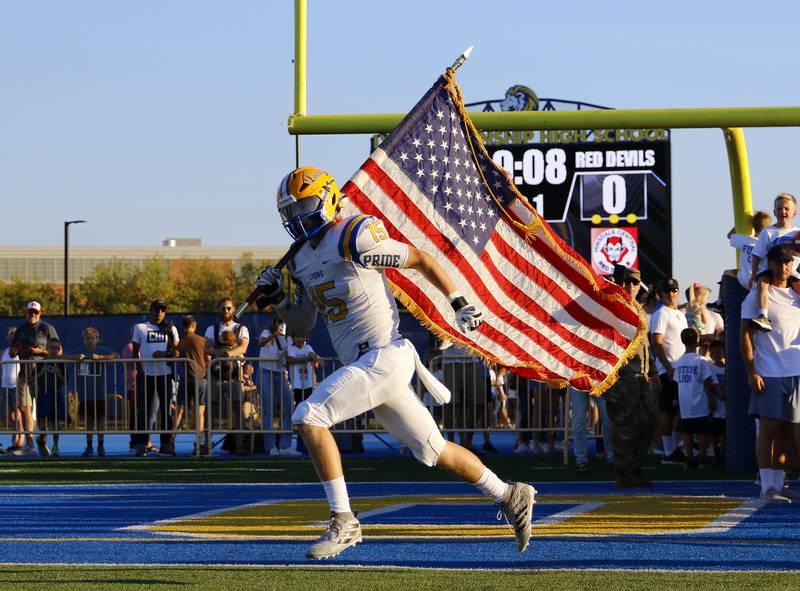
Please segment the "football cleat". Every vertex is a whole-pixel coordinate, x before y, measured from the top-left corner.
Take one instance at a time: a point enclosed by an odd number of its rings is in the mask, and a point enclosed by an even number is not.
[[[355,516],[348,518],[332,513],[329,525],[318,541],[314,542],[306,551],[305,556],[310,559],[322,559],[335,557],[344,550],[362,541],[360,523]]]
[[[512,526],[516,538],[518,551],[522,553],[527,549],[531,535],[532,508],[536,491],[532,486],[524,483],[511,483],[512,489],[508,500],[499,503],[498,519],[504,516],[508,524]]]

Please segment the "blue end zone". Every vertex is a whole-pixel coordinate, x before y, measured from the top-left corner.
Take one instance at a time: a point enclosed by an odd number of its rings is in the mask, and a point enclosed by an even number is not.
[[[587,503],[564,498],[636,495],[642,492],[622,492],[607,483],[538,484],[540,502],[535,506],[534,537],[526,554],[518,555],[512,538],[376,539],[365,533],[365,541],[325,565],[404,566],[460,568],[533,569],[570,568],[716,570],[800,570],[800,512],[797,505],[761,505],[750,500],[758,491],[750,482],[679,483],[663,484],[648,494],[656,498],[680,495],[682,504],[710,498],[737,499],[752,509],[722,528],[683,533],[648,535],[637,533],[573,537],[542,535],[547,521]],[[283,485],[162,485],[0,486],[0,509],[8,518],[0,521],[0,563],[214,564],[271,565],[280,564],[309,564],[303,557],[306,540],[195,539],[145,530],[122,529],[267,501],[322,498],[322,487],[310,484]],[[476,491],[467,485],[452,483],[356,483],[349,485],[355,507],[369,497],[421,495],[455,495],[446,506],[411,502],[392,510],[365,516],[362,524],[440,524],[443,528],[463,526],[496,526],[496,509],[491,503],[461,502],[457,496],[474,497]]]

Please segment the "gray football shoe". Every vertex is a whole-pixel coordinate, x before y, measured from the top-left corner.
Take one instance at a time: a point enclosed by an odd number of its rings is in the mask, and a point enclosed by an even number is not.
[[[510,483],[512,488],[509,500],[499,503],[498,520],[504,515],[508,524],[512,526],[516,538],[518,551],[522,553],[527,549],[531,535],[532,508],[536,501],[534,499],[536,491],[533,487],[525,483],[516,482]]]
[[[332,513],[329,525],[318,541],[314,542],[306,551],[305,556],[310,559],[323,559],[335,557],[346,549],[362,541],[360,523],[356,517],[348,518]]]

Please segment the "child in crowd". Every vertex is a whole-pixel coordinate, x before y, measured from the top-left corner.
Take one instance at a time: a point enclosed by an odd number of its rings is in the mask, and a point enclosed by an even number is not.
[[[108,376],[113,374],[113,369],[109,373],[109,366],[101,361],[118,359],[119,355],[107,348],[99,345],[101,341],[99,331],[93,327],[86,327],[82,333],[84,348],[71,357],[80,361],[78,366],[75,385],[78,393],[80,406],[86,422],[86,447],[83,453],[83,457],[89,457],[94,454],[93,443],[93,433],[97,432],[97,455],[101,457],[105,456],[103,431],[106,427],[106,395],[108,391]]]
[[[774,246],[785,243],[795,246],[800,229],[790,223],[797,213],[797,200],[793,195],[786,193],[781,193],[774,199],[774,213],[776,217],[776,223],[766,228],[760,233],[757,243],[752,252],[752,276],[751,280],[756,282],[758,289],[759,316],[752,320],[761,330],[768,331],[772,329],[770,322],[767,317],[768,301],[768,290],[771,280],[771,272],[767,266],[767,252]],[[790,285],[796,292],[800,293],[800,278],[797,273],[797,266],[800,260],[796,255],[793,264],[793,272],[789,281]]]
[[[752,254],[757,243],[759,236],[763,229],[772,224],[772,220],[770,214],[764,211],[758,211],[753,214],[751,221],[751,225],[753,230],[753,234],[735,234],[735,228],[731,229],[727,236],[729,240],[730,245],[739,251],[739,268],[737,274],[737,278],[741,286],[745,289],[749,290],[751,286],[752,274]]]
[[[22,433],[22,422],[21,415],[16,406],[16,392],[17,380],[20,369],[20,365],[14,362],[19,360],[17,352],[12,343],[16,328],[10,328],[7,333],[7,339],[9,346],[2,351],[2,362],[0,366],[0,403],[3,407],[0,412],[6,419],[9,430],[13,427],[16,431],[11,440],[11,445],[8,449],[9,452],[21,450],[24,444],[24,437]]]
[[[495,423],[498,428],[513,428],[509,417],[507,405],[508,399],[505,390],[505,384],[507,371],[506,368],[498,367],[493,363],[489,368],[490,379],[491,383],[491,392],[495,410]]]
[[[243,414],[242,410],[244,391],[242,387],[242,399],[238,399],[234,393],[237,386],[233,382],[242,383],[242,360],[235,359],[228,361],[218,361],[212,365],[212,374],[215,380],[219,384],[218,389],[221,404],[230,403],[231,428],[239,430],[243,425]],[[237,346],[239,338],[234,330],[220,332],[218,338],[220,345],[216,349],[225,350],[230,350]],[[227,411],[223,410],[220,417],[227,415]]]
[[[321,361],[309,344],[305,335],[293,334],[292,342],[287,349],[287,364],[289,368],[289,380],[294,392],[294,403],[298,404],[310,396],[314,386],[314,368],[321,366]]]
[[[298,405],[312,394],[314,385],[314,368],[318,367],[323,363],[308,343],[306,335],[294,334],[292,338],[292,343],[287,346],[286,358],[289,374],[289,382],[293,391],[294,404]],[[297,451],[303,453],[307,451],[301,437],[297,439]]]
[[[681,434],[688,467],[698,467],[698,459],[694,458],[693,437],[698,436],[699,452],[699,464],[704,465],[708,463],[706,457],[711,420],[711,414],[716,408],[714,377],[708,362],[697,353],[700,335],[696,328],[685,328],[680,335],[681,341],[685,347],[685,353],[673,363],[674,373],[673,378],[678,386],[680,421],[678,430]]]
[[[51,450],[47,445],[47,432],[53,430],[58,430],[59,422],[66,419],[66,400],[65,389],[67,381],[65,365],[62,363],[44,362],[37,363],[36,383],[37,387],[35,399],[38,429],[41,433],[37,438],[37,444],[40,456],[45,457],[52,456],[56,457],[60,456],[59,445],[59,433],[53,433],[53,446]],[[62,350],[60,340],[56,338],[50,337],[47,342],[48,359],[55,360],[61,358]]]
[[[726,364],[724,343],[718,339],[710,343],[709,352],[711,359],[711,369],[718,385],[714,392],[716,404],[716,410],[712,411],[711,432],[715,461],[720,465],[725,459],[726,409],[725,400],[727,392],[726,383]]]
[[[688,326],[696,329],[703,335],[705,328],[709,323],[709,318],[705,307],[711,290],[708,288],[697,283],[693,283],[686,290],[687,303],[685,309]]]

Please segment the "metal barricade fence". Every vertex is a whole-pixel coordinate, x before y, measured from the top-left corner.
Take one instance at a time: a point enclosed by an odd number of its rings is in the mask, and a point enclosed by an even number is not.
[[[75,360],[59,358],[0,362],[0,372],[4,375],[17,373],[17,389],[0,387],[0,433],[9,434],[23,431],[28,436],[42,434],[130,433],[132,446],[148,444],[150,434],[160,434],[162,446],[169,446],[178,432],[195,434],[196,453],[201,453],[200,439],[210,444],[215,435],[230,434],[236,439],[235,448],[248,453],[261,448],[254,435],[266,436],[265,449],[290,447],[293,433],[291,416],[295,406],[340,365],[336,359],[324,359],[322,367],[310,367],[310,388],[293,388],[279,359],[249,358],[213,358],[202,375],[191,359],[157,359]],[[510,374],[505,375],[505,404],[489,382],[489,369],[471,357],[434,357],[428,367],[453,393],[450,404],[436,407],[417,379],[416,392],[445,434],[470,445],[476,431],[489,438],[492,432],[516,431],[518,447],[554,453],[557,443],[562,444],[563,458],[567,463],[571,433],[569,389],[552,389],[540,383]],[[384,432],[370,411],[333,427],[334,434],[342,436]],[[598,429],[588,437],[601,437]]]
[[[0,361],[0,373],[6,376],[0,389],[0,434],[23,434],[31,447],[33,435],[92,434],[130,433],[132,445],[147,444],[150,434],[160,434],[162,443],[169,444],[177,430],[198,431],[193,412],[198,406],[200,393],[188,377],[201,374],[193,361],[188,359],[120,359],[108,360],[45,358],[47,359]],[[15,387],[10,386],[9,374],[16,377]]]
[[[568,463],[570,422],[569,399],[564,389],[552,389],[541,383],[507,373],[503,385],[495,388],[490,381],[490,369],[474,358],[461,355],[443,355],[432,358],[429,363],[429,369],[451,390],[451,402],[444,406],[435,406],[426,392],[421,395],[443,432],[452,440],[458,440],[472,447],[475,432],[483,433],[484,443],[490,441],[491,433],[511,430],[517,433],[516,450],[522,451],[555,453],[557,445],[562,445],[564,462]],[[506,400],[501,400],[504,393]]]

